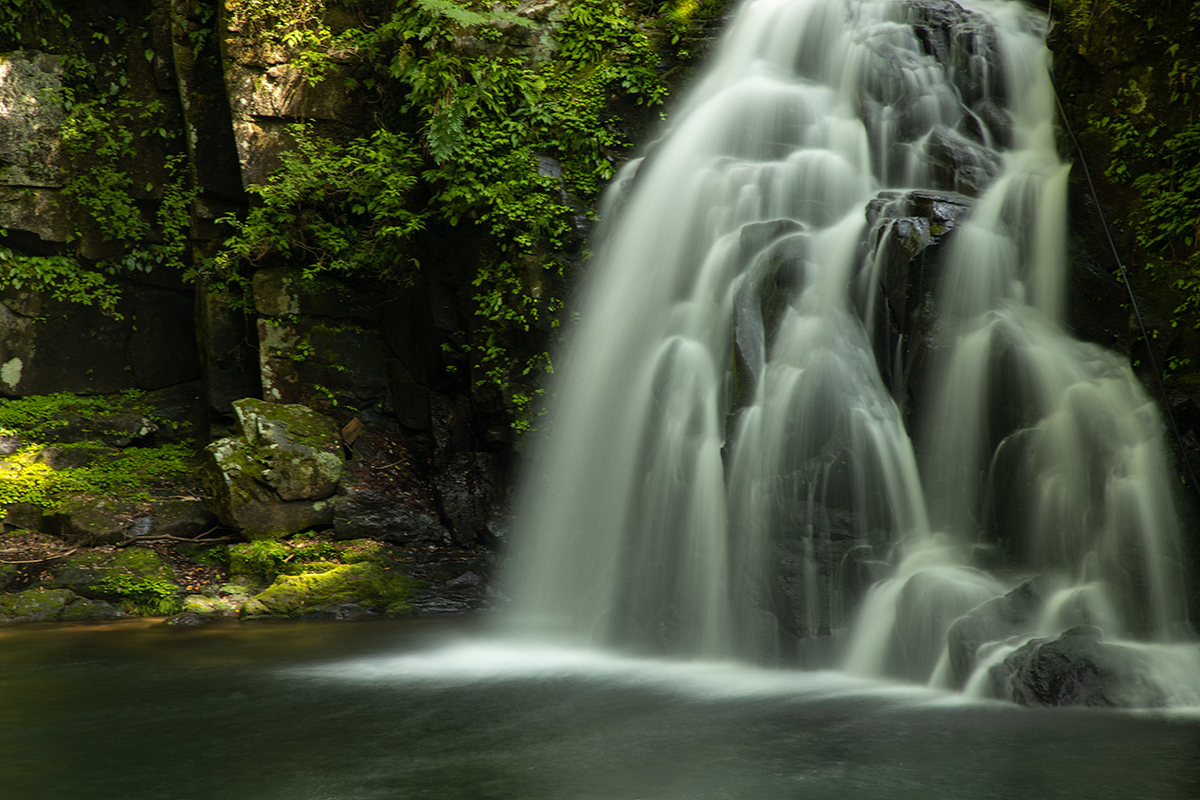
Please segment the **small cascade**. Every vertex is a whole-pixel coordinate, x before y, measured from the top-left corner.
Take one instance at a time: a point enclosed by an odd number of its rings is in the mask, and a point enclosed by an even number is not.
[[[802,665],[842,664],[847,670],[1017,698],[1034,649],[1060,646],[1116,663],[1125,653],[1180,640],[1188,629],[1180,539],[1158,412],[1120,357],[1071,337],[1063,325],[1067,166],[1058,159],[1043,14],[1004,0],[752,0],[743,5],[711,67],[644,158],[629,165],[606,202],[607,233],[598,244],[580,318],[554,387],[558,400],[524,488],[510,582],[514,624],[555,639],[660,653]]]

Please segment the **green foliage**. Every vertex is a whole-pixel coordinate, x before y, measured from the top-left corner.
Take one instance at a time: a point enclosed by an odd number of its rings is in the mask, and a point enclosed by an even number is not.
[[[1110,137],[1111,145],[1106,177],[1117,183],[1127,184],[1139,193],[1129,221],[1144,268],[1156,277],[1169,281],[1181,294],[1170,325],[1200,328],[1200,121],[1195,112],[1195,99],[1200,97],[1200,58],[1190,48],[1182,47],[1179,42],[1200,39],[1200,6],[1192,5],[1183,29],[1159,30],[1157,36],[1170,63],[1165,86],[1154,84],[1154,94],[1167,94],[1167,103],[1149,103],[1146,90],[1132,82],[1111,101],[1111,112],[1095,124]],[[1152,19],[1127,6],[1121,9],[1146,26],[1147,34],[1155,30]],[[1178,371],[1170,366],[1167,373]]]
[[[339,560],[342,554],[340,548],[332,542],[312,534],[298,534],[287,541],[293,559],[300,562],[324,561]]]
[[[252,577],[263,583],[270,583],[283,570],[283,566],[289,555],[288,550],[283,543],[272,540],[260,540],[249,543],[234,545],[229,548],[229,561],[231,575]]]
[[[41,448],[35,446],[27,446],[0,460],[0,504],[17,503],[27,503],[47,507],[53,504],[53,498],[56,474],[50,467],[36,460]]]
[[[102,273],[85,269],[75,257],[63,255],[43,256],[30,256],[16,252],[2,243],[9,233],[0,227],[0,283],[12,289],[28,289],[46,292],[56,300],[96,306],[113,315],[120,296],[117,287]]]
[[[116,496],[135,501],[151,499],[151,489],[177,487],[195,470],[195,455],[188,444],[169,444],[153,447],[133,447],[119,450],[86,466],[57,471],[51,495],[60,498],[77,494]]]
[[[131,389],[108,395],[78,395],[65,392],[11,399],[0,398],[0,428],[5,428],[36,438],[61,425],[64,417],[76,417],[93,419],[125,412],[136,412],[152,416],[150,406],[144,401],[145,392]]]
[[[149,412],[142,400],[144,393],[132,390],[113,395],[81,396],[65,393],[0,400],[0,431],[16,434],[25,444],[16,452],[0,459],[0,503],[20,502],[52,507],[73,495],[110,495],[132,500],[148,500],[154,490],[174,488],[185,482],[195,469],[195,456],[190,444],[168,444],[154,447],[108,448],[89,442],[54,445],[59,450],[87,449],[92,457],[85,466],[54,470],[39,459],[44,448],[38,441],[49,437],[70,418],[96,420],[121,412]]]
[[[104,576],[97,586],[97,590],[123,603],[128,613],[139,616],[169,616],[179,612],[182,605],[178,587],[166,578],[140,576],[124,572],[114,572]]]
[[[0,44],[7,40],[15,43],[21,41],[22,28],[45,18],[54,18],[64,29],[72,23],[69,15],[55,8],[51,0],[3,0],[0,4]]]
[[[266,184],[249,187],[260,201],[242,220],[232,214],[220,220],[234,229],[222,252],[207,267],[206,276],[214,287],[248,286],[244,265],[259,266],[280,258],[300,262],[302,278],[313,279],[329,274],[358,275],[404,279],[413,267],[406,249],[410,239],[424,224],[424,212],[414,209],[409,196],[415,184],[420,159],[407,136],[381,129],[368,138],[341,145],[315,135],[309,126],[295,125],[290,130],[295,147],[281,155],[281,166]]]
[[[95,306],[115,317],[120,294],[119,277],[148,272],[160,266],[181,270],[188,255],[189,205],[195,193],[189,186],[178,132],[164,121],[167,115],[162,103],[132,96],[124,50],[112,48],[109,35],[100,29],[92,32],[92,43],[103,44],[109,57],[97,60],[73,55],[64,59],[64,86],[45,100],[60,103],[66,115],[62,127],[62,148],[73,166],[59,202],[71,216],[73,229],[67,243],[77,243],[89,238],[102,243],[114,255],[93,262],[76,254],[30,255],[19,253],[0,242],[0,279],[8,286],[45,291],[58,300]],[[139,206],[138,195],[150,196],[156,188],[152,183],[135,184],[132,167],[148,138],[162,141],[168,150],[178,151],[165,157],[166,182],[159,189],[161,199],[154,214],[148,214]],[[114,31],[123,35],[131,34],[128,21],[117,18]],[[17,4],[33,7],[38,0],[23,0]],[[70,18],[60,14],[62,25],[70,26]],[[43,0],[39,7],[53,8]],[[0,228],[0,239],[8,234]],[[144,51],[153,59],[153,50]]]
[[[39,460],[43,447],[35,444],[27,446],[0,460],[0,503],[28,503],[51,508],[69,497],[81,495],[117,496],[134,501],[151,499],[152,490],[175,487],[195,469],[194,455],[189,447],[179,444],[105,451],[86,466],[56,470]],[[69,449],[80,445],[61,445],[59,449]]]
[[[269,263],[293,264],[304,276],[359,275],[406,281],[417,267],[415,254],[428,234],[466,236],[478,257],[471,280],[474,319],[442,348],[451,362],[466,359],[474,387],[503,396],[519,427],[528,426],[539,375],[552,370],[545,339],[559,325],[562,252],[575,245],[573,215],[592,200],[613,174],[615,159],[626,146],[610,109],[616,97],[653,108],[668,96],[660,65],[666,40],[681,42],[690,26],[723,6],[722,0],[574,0],[550,13],[554,23],[537,24],[513,2],[493,3],[474,0],[386,0],[369,8],[386,9],[382,17],[336,35],[327,29],[322,0],[234,0],[230,19],[253,37],[292,48],[293,64],[309,71],[310,83],[324,78],[333,53],[359,64],[349,87],[365,91],[378,110],[380,130],[373,138],[340,143],[320,138],[308,127],[293,128],[295,147],[269,182],[251,189],[259,201],[244,219],[225,218],[235,231],[220,254],[204,268],[211,285],[225,286],[228,297],[244,296],[250,269]]]

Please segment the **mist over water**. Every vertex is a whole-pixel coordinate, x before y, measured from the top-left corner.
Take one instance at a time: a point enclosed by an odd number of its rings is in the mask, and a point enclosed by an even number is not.
[[[604,227],[575,330],[553,388],[558,398],[523,491],[509,581],[513,627],[557,641],[641,652],[805,666],[836,664],[854,673],[995,693],[979,675],[1035,637],[1073,636],[1139,650],[1138,663],[1163,663],[1150,650],[1183,640],[1188,626],[1179,530],[1159,413],[1120,357],[1072,337],[1064,326],[1068,165],[1058,159],[1044,12],[1002,0],[753,0],[742,5],[712,64],[644,157],[628,165],[606,198]],[[1152,703],[1200,702],[1200,678],[1179,697],[1146,694]],[[1180,644],[1183,663],[1199,656]]]

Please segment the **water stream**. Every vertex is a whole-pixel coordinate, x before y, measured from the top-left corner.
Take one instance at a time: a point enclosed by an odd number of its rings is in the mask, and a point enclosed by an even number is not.
[[[1052,651],[1083,658],[1101,674],[1123,673],[1098,690],[1104,702],[1135,705],[1200,704],[1200,651],[1190,644],[1180,532],[1159,413],[1122,358],[1074,338],[1064,326],[1068,166],[1058,156],[1044,12],[1002,0],[752,0],[741,7],[710,68],[645,156],[627,167],[606,200],[607,232],[598,244],[576,329],[558,375],[554,413],[525,488],[511,586],[516,626],[552,639],[646,653],[843,669],[1014,699]]]

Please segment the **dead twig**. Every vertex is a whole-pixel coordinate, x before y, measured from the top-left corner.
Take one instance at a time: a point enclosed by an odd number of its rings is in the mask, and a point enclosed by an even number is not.
[[[66,552],[38,559],[28,560],[0,560],[0,563],[7,564],[31,564],[42,563],[67,557],[77,552],[79,548],[74,548]]]
[[[200,538],[179,537],[163,534],[151,536],[143,536],[132,539],[114,545],[119,548],[138,545],[149,542],[168,541],[174,541],[197,544],[214,544],[241,541],[236,537]]]

